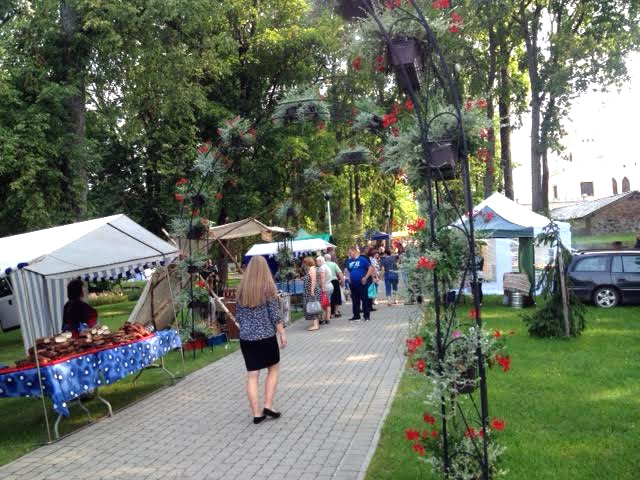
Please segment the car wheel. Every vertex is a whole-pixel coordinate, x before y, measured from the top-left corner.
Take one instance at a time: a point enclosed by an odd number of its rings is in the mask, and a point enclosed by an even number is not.
[[[594,293],[594,303],[598,306],[602,308],[611,308],[616,306],[619,302],[619,297],[618,293],[614,288],[610,287],[602,287],[597,289]]]

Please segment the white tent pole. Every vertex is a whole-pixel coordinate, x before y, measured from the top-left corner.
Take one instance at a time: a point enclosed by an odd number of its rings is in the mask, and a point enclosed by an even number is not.
[[[28,320],[30,325],[29,338],[31,344],[34,350],[34,357],[35,357],[37,373],[41,396],[48,438],[48,443],[52,442],[47,410],[46,405],[40,365],[38,353],[33,331],[34,327],[33,322],[33,316],[31,310],[31,301],[28,289],[24,277],[25,273],[19,270],[18,274],[22,283],[23,289],[26,295]]]

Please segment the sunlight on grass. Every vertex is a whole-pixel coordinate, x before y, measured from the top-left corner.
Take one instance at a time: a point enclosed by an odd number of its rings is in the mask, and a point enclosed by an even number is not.
[[[636,453],[640,447],[640,347],[640,307],[625,307],[605,310],[588,307],[587,329],[581,337],[570,341],[559,339],[536,339],[529,336],[519,317],[520,311],[501,306],[501,297],[488,297],[483,308],[483,316],[488,327],[507,331],[514,328],[516,335],[508,338],[508,349],[512,359],[511,371],[506,374],[496,367],[489,371],[488,383],[490,415],[505,419],[508,427],[500,434],[500,442],[507,447],[503,465],[510,473],[504,478],[518,480],[553,480],[562,479],[599,480],[603,479],[636,480],[640,467],[640,456]],[[427,386],[423,379],[408,371],[403,374],[390,412],[385,421],[378,446],[366,476],[366,480],[436,480],[429,466],[419,461],[404,437],[405,428],[422,428],[421,412],[431,409],[424,403]],[[462,306],[460,314],[465,316],[469,306]]]

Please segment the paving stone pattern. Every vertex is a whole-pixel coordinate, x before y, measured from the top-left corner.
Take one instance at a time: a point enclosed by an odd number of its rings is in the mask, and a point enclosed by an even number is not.
[[[305,320],[300,320],[288,328],[289,347],[282,351],[280,380],[274,408],[283,411],[282,418],[253,425],[245,393],[245,369],[239,351],[190,375],[179,383],[62,440],[34,451],[0,468],[0,479],[59,480],[134,480],[151,479],[200,480],[229,479],[357,480],[363,478],[378,439],[379,432],[404,363],[403,346],[409,319],[416,313],[412,307],[379,305],[370,322],[350,324],[345,316],[316,332],[307,332]]]

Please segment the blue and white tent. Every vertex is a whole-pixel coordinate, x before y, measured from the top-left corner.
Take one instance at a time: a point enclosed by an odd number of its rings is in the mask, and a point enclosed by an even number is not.
[[[120,214],[13,236],[0,239],[0,276],[9,278],[16,302],[26,351],[38,338],[59,333],[62,322],[63,307],[66,300],[66,286],[70,280],[79,277],[85,280],[94,280],[128,278],[146,269],[168,264],[179,255],[178,248],[161,239],[124,215]]]

